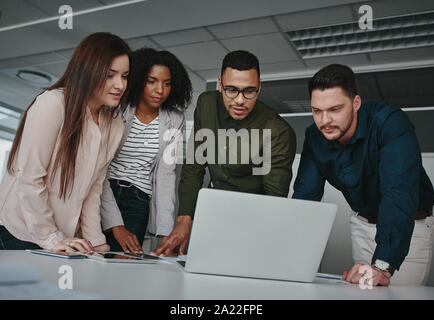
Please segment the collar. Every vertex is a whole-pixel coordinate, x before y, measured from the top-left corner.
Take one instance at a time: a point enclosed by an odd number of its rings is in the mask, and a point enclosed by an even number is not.
[[[122,118],[125,124],[127,123],[131,123],[134,119],[136,108],[136,106],[134,106],[128,105],[125,109],[121,115]],[[164,109],[160,109],[159,112],[159,116],[158,114],[160,124],[164,124],[167,128],[171,128],[171,120],[168,112]]]
[[[90,108],[88,105],[86,108],[86,120],[90,120],[89,119],[93,121],[93,118],[91,113]]]
[[[362,105],[358,111],[357,127],[355,132],[354,134],[348,142],[347,144],[352,144],[356,143],[359,139],[363,139],[366,137],[367,131],[367,115],[366,108]]]
[[[86,113],[85,117],[86,121],[90,122],[98,126],[94,121],[89,105],[88,107],[87,105],[86,109]],[[101,120],[105,118],[103,117],[101,117],[100,114],[102,112],[101,108],[99,114],[98,112],[98,117],[99,125],[101,125]]]

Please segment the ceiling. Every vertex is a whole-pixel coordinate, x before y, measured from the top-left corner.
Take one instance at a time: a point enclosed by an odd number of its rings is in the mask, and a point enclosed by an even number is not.
[[[75,47],[88,34],[99,31],[109,31],[125,39],[133,49],[145,46],[172,51],[182,61],[188,70],[193,83],[195,97],[206,88],[206,83],[217,79],[222,59],[229,51],[240,49],[249,50],[258,56],[261,66],[261,75],[264,82],[263,96],[274,99],[276,107],[283,113],[304,111],[306,107],[306,79],[311,76],[320,68],[331,63],[349,64],[358,75],[358,81],[364,93],[375,98],[402,98],[405,105],[414,106],[434,105],[432,90],[434,59],[434,46],[425,45],[413,48],[401,43],[400,49],[377,50],[373,52],[348,54],[310,58],[304,57],[290,38],[287,32],[308,28],[328,26],[344,23],[357,22],[362,15],[358,13],[361,5],[370,5],[376,19],[434,11],[434,0],[383,0],[369,1],[347,0],[308,0],[298,1],[276,0],[269,1],[255,0],[221,0],[217,1],[201,0],[141,0],[130,1],[108,0],[68,0],[74,12],[73,30],[61,30],[58,23],[59,7],[66,3],[62,0],[2,0],[0,4],[0,105],[18,111],[25,109],[34,96],[41,91],[41,87],[16,77],[17,72],[24,69],[49,75],[53,81],[62,75]],[[411,88],[416,91],[416,100],[405,100]],[[0,129],[7,126],[0,115]]]

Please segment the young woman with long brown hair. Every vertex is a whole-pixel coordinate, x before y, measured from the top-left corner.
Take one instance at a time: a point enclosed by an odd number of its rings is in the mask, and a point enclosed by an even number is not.
[[[0,249],[25,249],[40,248],[56,250],[67,250],[88,251],[108,249],[104,235],[101,230],[100,217],[100,197],[107,168],[119,144],[124,128],[122,120],[115,116],[114,107],[118,106],[126,89],[129,70],[129,47],[121,38],[109,33],[94,33],[85,38],[76,49],[63,76],[53,85],[34,99],[24,114],[16,134],[7,164],[7,171],[0,186]]]

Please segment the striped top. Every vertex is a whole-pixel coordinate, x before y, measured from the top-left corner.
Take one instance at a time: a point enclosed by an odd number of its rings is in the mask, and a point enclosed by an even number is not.
[[[108,171],[108,175],[109,179],[117,179],[127,181],[131,183],[138,188],[150,196],[152,195],[152,185],[150,179],[150,168],[155,159],[159,149],[159,117],[157,116],[153,121],[148,124],[142,123],[135,115],[132,127],[125,142],[120,151],[110,164]]]

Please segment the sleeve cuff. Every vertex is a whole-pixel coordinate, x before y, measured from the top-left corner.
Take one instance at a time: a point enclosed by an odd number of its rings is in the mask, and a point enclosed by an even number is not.
[[[118,216],[113,216],[109,219],[101,219],[101,222],[103,231],[106,231],[114,227],[119,226],[123,226],[124,224],[122,217]]]
[[[185,215],[190,216],[193,220],[194,214],[194,209],[192,210],[184,209],[180,207],[178,210],[178,215],[177,215],[178,217],[181,216]]]
[[[106,239],[104,235],[103,235],[90,239],[86,239],[90,241],[93,247],[98,246],[104,244],[106,244]]]
[[[173,229],[172,227],[172,229],[168,228],[161,228],[156,230],[158,231],[155,234],[156,238],[158,236],[162,236],[164,237],[169,235]]]
[[[49,236],[48,239],[47,239],[43,241],[35,241],[38,245],[44,249],[51,250],[57,245],[57,243],[64,239],[65,239],[65,235],[62,232],[58,231]]]
[[[375,261],[377,259],[384,261],[390,264],[395,270],[399,271],[399,268],[406,257],[397,257],[395,253],[394,255],[389,248],[385,247],[381,247],[377,246],[377,247],[372,258],[372,261]]]

